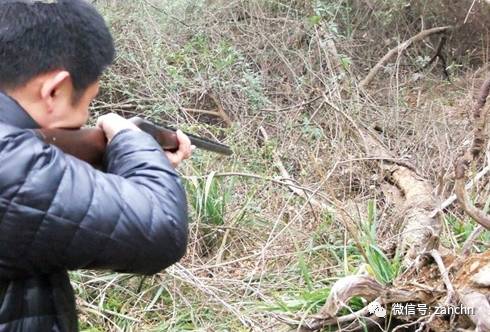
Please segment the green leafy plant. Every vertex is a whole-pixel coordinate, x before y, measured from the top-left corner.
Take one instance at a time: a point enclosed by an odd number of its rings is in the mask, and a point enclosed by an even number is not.
[[[362,225],[361,245],[364,252],[363,258],[370,271],[379,282],[386,284],[391,283],[398,274],[399,274],[401,265],[401,260],[398,254],[390,261],[379,247],[377,243],[376,234],[377,219],[376,204],[374,200],[369,200],[367,208],[367,220]]]
[[[274,303],[259,306],[259,309],[268,311],[273,312],[296,313],[297,311],[301,311],[314,312],[320,309],[324,304],[330,292],[330,287],[318,289],[311,291],[301,291],[281,297],[282,298],[277,297]]]
[[[206,178],[202,179],[193,178],[189,181],[186,182],[191,204],[196,212],[196,217],[205,223],[211,225],[223,225],[224,223],[225,207],[230,198],[230,191],[226,189],[215,176],[215,172],[211,172]]]
[[[211,172],[206,178],[193,178],[187,182],[187,189],[189,200],[193,208],[193,215],[192,220],[198,224],[198,229],[203,246],[201,247],[204,253],[208,254],[211,250],[219,245],[223,232],[219,232],[219,227],[224,225],[225,221],[226,206],[230,198],[231,194],[230,189],[233,184],[225,185],[215,177],[215,172]]]

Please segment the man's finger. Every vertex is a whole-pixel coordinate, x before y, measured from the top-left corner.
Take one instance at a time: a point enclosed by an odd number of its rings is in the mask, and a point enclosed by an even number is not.
[[[174,168],[178,166],[179,162],[178,157],[174,154],[176,153],[166,152],[166,155],[168,159]]]
[[[191,142],[188,136],[185,134],[179,129],[178,131],[177,129],[177,136],[179,143],[179,144],[188,145],[190,146],[191,144]]]
[[[103,122],[105,118],[105,115],[101,115],[103,116],[98,117],[96,123],[96,127],[101,128],[102,130],[103,126]]]
[[[188,136],[184,134],[181,130],[177,130],[176,135],[177,133],[177,139],[179,143],[178,150],[173,153],[169,152],[166,152],[167,157],[174,167],[177,167],[182,161],[191,157],[192,153],[193,147],[196,148],[192,145]]]
[[[181,130],[177,130],[177,135],[179,143],[179,150],[177,151],[182,151],[182,155],[183,159],[186,159],[190,157],[192,153],[191,142],[188,136],[184,134]]]

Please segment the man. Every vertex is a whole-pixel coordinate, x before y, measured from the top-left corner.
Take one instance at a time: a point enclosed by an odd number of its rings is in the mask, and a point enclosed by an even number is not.
[[[98,126],[103,129],[109,141],[105,157],[106,173],[101,172],[52,146],[42,143],[28,128],[74,128],[82,126],[88,120],[88,106],[97,94],[100,74],[114,59],[113,41],[103,19],[90,4],[82,0],[1,0],[0,6],[0,331],[78,331],[74,294],[66,271],[76,269],[108,269],[125,273],[154,274],[176,262],[184,255],[187,242],[187,205],[184,191],[174,167],[191,154],[190,140],[182,133],[178,134],[180,145],[178,152],[165,154],[152,138],[124,119],[112,113],[98,119]]]

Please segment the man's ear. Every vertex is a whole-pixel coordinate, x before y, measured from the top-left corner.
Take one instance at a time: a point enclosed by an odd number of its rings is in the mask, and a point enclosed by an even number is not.
[[[41,90],[41,98],[45,101],[48,108],[48,112],[53,111],[54,99],[57,95],[64,84],[68,83],[68,80],[70,80],[70,75],[68,71],[59,71],[56,72],[42,83]]]

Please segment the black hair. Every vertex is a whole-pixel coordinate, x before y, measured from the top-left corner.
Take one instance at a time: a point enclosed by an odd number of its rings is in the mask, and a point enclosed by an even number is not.
[[[0,90],[14,89],[23,85],[36,76],[56,69],[63,69],[70,73],[76,94],[82,92],[99,78],[105,68],[112,63],[115,53],[112,37],[102,17],[92,5],[83,0],[0,0]]]

